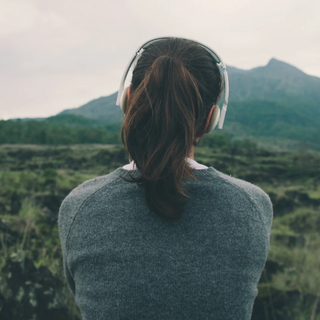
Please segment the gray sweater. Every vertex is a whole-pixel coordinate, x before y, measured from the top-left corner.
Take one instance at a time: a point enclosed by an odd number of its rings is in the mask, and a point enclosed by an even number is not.
[[[188,194],[194,198],[188,199],[182,219],[178,221],[170,221],[150,212],[145,202],[143,191],[137,184],[123,181],[119,175],[129,178],[128,172],[135,177],[140,177],[140,170],[128,170],[120,167],[111,173],[86,181],[71,191],[61,204],[58,222],[63,258],[64,271],[67,283],[81,312],[83,320],[145,320],[192,320],[203,319],[226,320],[251,320],[253,304],[258,292],[257,286],[268,255],[273,215],[272,203],[268,195],[260,188],[246,181],[229,176],[212,167],[202,170],[193,170],[197,180],[184,180]]]

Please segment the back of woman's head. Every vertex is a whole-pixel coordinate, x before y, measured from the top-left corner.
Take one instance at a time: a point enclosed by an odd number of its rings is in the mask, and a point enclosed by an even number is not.
[[[191,154],[195,139],[203,135],[205,128],[206,120],[212,106],[216,104],[220,96],[222,79],[217,65],[213,58],[208,51],[193,41],[177,38],[160,40],[151,44],[142,52],[133,71],[131,83],[131,88],[124,120],[121,131],[121,139],[129,154],[129,159],[132,160],[141,173],[140,178],[128,180],[121,176],[125,180],[129,182],[136,182],[143,187],[147,205],[151,211],[162,216],[172,218],[181,218],[186,195],[182,182],[185,178],[196,178],[192,174],[192,169],[185,160]]]

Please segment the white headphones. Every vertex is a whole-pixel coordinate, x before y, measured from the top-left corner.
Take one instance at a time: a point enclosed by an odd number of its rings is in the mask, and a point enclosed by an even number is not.
[[[181,39],[192,41],[196,43],[206,49],[211,55],[219,67],[220,72],[223,76],[224,90],[224,101],[221,113],[218,104],[213,110],[209,124],[206,130],[206,134],[207,133],[211,132],[216,126],[219,121],[218,129],[222,129],[224,121],[228,103],[229,93],[229,86],[228,75],[226,70],[226,66],[222,60],[213,50],[206,46],[196,41],[188,39],[182,38],[178,38]],[[123,75],[121,80],[117,98],[116,105],[120,106],[121,110],[125,113],[127,104],[127,97],[128,87],[124,88],[124,84],[128,73],[132,64],[134,68],[137,62],[143,51],[147,48],[149,44],[153,43],[159,40],[168,39],[173,39],[177,37],[160,37],[148,41],[138,48],[129,63]]]

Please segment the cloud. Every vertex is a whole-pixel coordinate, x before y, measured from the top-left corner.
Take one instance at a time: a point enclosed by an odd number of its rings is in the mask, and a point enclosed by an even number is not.
[[[320,76],[320,64],[318,52],[320,51],[320,21],[316,15],[320,10],[320,2],[316,0],[305,2],[291,0],[259,2],[252,0],[226,0],[222,1],[202,0],[149,1],[141,0],[132,1],[78,0],[2,0],[0,4],[0,117],[36,117],[53,115],[67,108],[76,107],[102,95],[108,95],[117,91],[125,67],[138,46],[150,39],[163,36],[177,36],[197,40],[216,50],[226,63],[239,68],[248,69],[265,64],[273,57],[288,62],[308,73]]]
[[[62,27],[65,25],[62,17],[57,15],[53,12],[44,13],[40,11],[38,7],[32,2],[9,0],[3,0],[1,4],[0,19],[0,35],[7,35],[11,36],[15,34],[24,33],[31,31],[39,27]]]

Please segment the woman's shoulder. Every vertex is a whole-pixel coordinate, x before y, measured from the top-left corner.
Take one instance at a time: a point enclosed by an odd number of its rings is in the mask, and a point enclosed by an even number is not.
[[[258,186],[248,181],[239,178],[233,177],[215,169],[216,175],[223,181],[227,184],[233,185],[234,186],[244,191],[254,198],[259,197],[265,198],[269,198],[268,194],[262,189]]]
[[[113,171],[108,174],[96,177],[85,181],[70,191],[70,192],[64,199],[61,204],[59,209],[58,220],[58,225],[61,233],[68,232],[67,230],[70,226],[80,208],[95,194],[101,190],[113,184],[116,177]]]
[[[224,183],[234,187],[233,189],[241,191],[246,194],[247,197],[251,202],[253,206],[259,213],[259,215],[262,221],[270,231],[273,217],[273,205],[269,195],[260,187],[245,180],[238,178],[233,177],[216,170],[217,175]]]
[[[74,202],[79,203],[84,201],[97,192],[101,189],[108,186],[114,182],[117,177],[115,174],[116,170],[104,175],[102,175],[85,181],[70,191],[70,192],[65,198],[62,203],[62,204],[67,201],[71,201]]]

